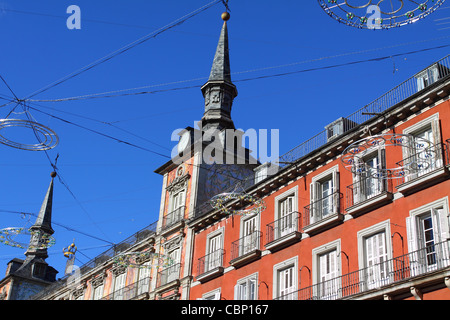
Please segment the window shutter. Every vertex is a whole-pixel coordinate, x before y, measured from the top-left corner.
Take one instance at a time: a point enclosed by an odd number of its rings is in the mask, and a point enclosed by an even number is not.
[[[407,217],[406,220],[407,231],[408,245],[408,249],[409,253],[411,253],[417,250],[417,235],[415,219],[414,217]]]
[[[214,300],[220,300],[221,298],[221,294],[222,293],[219,292],[215,293],[213,301]]]
[[[234,288],[234,300],[240,300],[239,291],[239,285],[235,285]]]
[[[316,182],[312,182],[310,188],[310,200],[311,202],[310,207],[310,211],[311,223],[319,219],[320,211],[320,207],[319,202],[317,202],[320,198],[319,194],[320,188],[320,183]]]
[[[438,216],[440,231],[440,236],[441,234],[440,241],[445,241],[449,239],[450,239],[449,226],[449,220],[448,216],[443,208],[439,209],[437,209],[436,212]]]
[[[333,182],[332,184],[333,188],[332,193],[333,191],[333,208],[332,213],[339,213],[340,209],[340,192],[339,194],[340,186],[340,174],[338,171],[334,171],[333,174]]]
[[[435,153],[435,167],[437,168],[442,167],[443,163],[441,147],[440,127],[440,123],[438,118],[432,121],[432,137],[431,141],[435,144],[434,149]]]

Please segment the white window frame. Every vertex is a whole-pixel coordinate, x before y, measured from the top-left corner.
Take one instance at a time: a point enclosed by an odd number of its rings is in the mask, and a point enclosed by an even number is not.
[[[239,279],[236,284],[234,288],[234,300],[258,300],[258,273],[254,273],[254,274],[248,276],[244,278]],[[241,297],[242,293],[239,288],[244,285],[246,286],[246,290],[245,297]],[[254,296],[252,297],[249,289],[251,285],[252,281],[254,284]]]
[[[225,227],[222,227],[212,232],[207,235],[207,238],[205,252],[205,256],[209,257],[210,258],[213,253],[210,250],[211,239],[215,238],[220,236],[220,243],[219,247],[221,247],[215,251],[225,248],[224,247],[224,243]],[[206,272],[211,270],[215,268],[215,267],[219,267],[223,265],[223,259],[222,261],[222,265],[213,265],[216,263],[208,261],[208,258],[205,258],[205,267],[204,271]],[[221,254],[219,251],[216,255]],[[215,254],[215,258],[217,258]]]
[[[366,264],[367,259],[366,252],[366,239],[371,237],[384,231],[385,237],[386,261],[393,260],[392,242],[392,238],[390,218],[379,223],[357,232],[358,246],[358,254],[359,268],[361,271],[363,268],[367,272],[377,272],[377,270],[369,270],[369,268]],[[366,287],[365,289],[371,289],[379,285],[379,284],[384,285],[388,284],[392,280],[388,277],[382,279],[378,279],[370,283],[365,283]],[[385,272],[389,277],[389,269]],[[386,263],[386,268],[388,268],[390,264]],[[365,279],[370,276],[364,275]]]
[[[339,212],[339,202],[340,198],[338,195],[340,191],[339,165],[335,165],[335,166],[313,177],[310,186],[310,224],[312,224],[323,219],[328,216]],[[331,180],[332,185],[332,189],[328,198],[331,205],[331,210],[325,214],[322,211],[322,206],[320,203],[317,210],[317,201],[323,199],[322,195],[318,193],[323,183],[323,182]]]
[[[124,289],[126,286],[127,275],[127,271],[121,273],[116,275],[114,278],[114,291],[113,289],[114,296],[114,300],[123,300],[124,296],[124,292],[122,291],[117,297],[116,295],[118,291]],[[120,299],[115,299],[118,297],[120,297]],[[119,279],[121,281],[118,283]]]
[[[410,215],[406,219],[408,243],[408,249],[409,253],[414,255],[417,250],[423,249],[423,245],[420,242],[419,233],[420,231],[418,222],[420,218],[426,215],[431,215],[433,225],[434,241],[434,245],[450,239],[449,214],[449,201],[447,196],[443,198],[422,206],[410,211]],[[433,265],[422,267],[428,263],[419,257],[413,261],[416,261],[416,265],[411,265],[414,276],[423,272],[432,271],[432,269],[438,267]],[[441,252],[439,258],[443,260],[438,263],[449,266],[450,262],[450,258],[448,254],[448,241],[443,247],[445,253],[445,247],[447,250],[447,254],[443,255]]]
[[[441,143],[440,125],[439,118],[439,114],[438,112],[408,127],[403,130],[403,134],[413,135],[414,136],[428,127],[431,127],[433,138],[431,142],[436,145]],[[440,152],[440,148],[436,150],[436,164],[429,170],[431,171],[443,165],[442,156]],[[407,159],[415,154],[411,154],[411,148],[403,147],[403,159]],[[415,174],[406,177],[406,181],[414,179],[421,176],[419,174]]]
[[[340,279],[342,267],[341,266],[341,253],[341,239],[337,239],[333,241],[328,243],[327,243],[312,250],[312,277],[313,281],[314,289],[313,295],[318,297],[322,300],[332,300],[338,298],[341,290],[336,290],[336,292],[329,292],[329,289],[318,288],[317,284],[321,283],[320,274],[320,257],[332,251],[336,251],[336,274],[335,278],[336,283],[335,287],[339,286]],[[332,285],[332,280],[329,284]],[[325,294],[322,293],[325,292]]]
[[[258,234],[261,230],[260,221],[260,214],[255,213],[247,216],[242,216],[240,220],[240,229],[239,252],[239,257],[249,252],[251,252],[253,247],[256,249],[260,248],[260,238]],[[245,227],[247,222],[253,219],[255,220],[255,229],[252,236],[245,235],[246,231]]]
[[[290,290],[292,295],[290,300],[297,300],[298,280],[298,256],[294,257],[279,263],[273,266],[273,290],[272,294],[274,298],[279,298],[279,285],[280,287],[279,278],[279,272],[292,267],[293,269],[293,279],[294,287]]]
[[[218,288],[216,289],[206,293],[202,294],[202,298],[196,299],[199,300],[221,300],[221,288]]]
[[[103,280],[103,283],[101,285],[92,288],[93,290],[93,300],[101,300],[103,298],[104,292],[104,281],[106,280]]]

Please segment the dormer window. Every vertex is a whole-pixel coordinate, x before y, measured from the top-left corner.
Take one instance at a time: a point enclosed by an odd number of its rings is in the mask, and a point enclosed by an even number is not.
[[[33,266],[33,276],[36,277],[40,278],[44,277],[46,269],[46,265],[39,263],[35,263]]]
[[[420,91],[437,81],[439,78],[439,72],[437,64],[421,72],[416,75],[418,91]]]

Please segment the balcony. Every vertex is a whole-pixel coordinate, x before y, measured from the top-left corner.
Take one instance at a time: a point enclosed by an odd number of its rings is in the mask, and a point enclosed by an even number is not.
[[[370,175],[366,177],[359,176],[359,181],[347,187],[347,207],[346,211],[353,216],[357,216],[380,207],[392,201],[393,197],[392,188],[393,190],[392,180],[381,177],[377,177]]]
[[[209,254],[203,257],[198,260],[198,273],[197,280],[202,283],[206,282],[223,274],[224,268],[223,264],[225,252],[226,250],[220,249]]]
[[[231,265],[237,268],[260,258],[261,254],[260,245],[262,236],[262,232],[258,231],[254,231],[248,235],[243,237],[236,241],[232,242],[231,258],[230,265]]]
[[[342,196],[341,192],[335,192],[321,199],[315,201],[310,204],[304,208],[303,225],[303,232],[310,234],[314,234],[336,225],[340,223],[343,219],[343,215],[340,209],[341,208],[340,203]]]
[[[183,206],[167,214],[163,217],[162,227],[162,231],[163,235],[170,233],[175,230],[184,226],[184,222],[185,206]]]
[[[158,293],[159,292],[165,291],[179,286],[180,285],[180,281],[179,280],[180,276],[181,264],[174,264],[169,267],[158,272],[157,277],[157,284],[156,284]]]
[[[444,277],[448,276],[448,270],[450,267],[450,240],[442,242],[374,265],[357,271],[303,288],[299,290],[276,298],[276,300],[325,300],[354,299],[358,296],[363,298],[372,293],[379,295],[392,292],[400,293],[409,292],[411,286],[418,282],[424,283],[439,280],[444,281]]]
[[[265,248],[273,252],[277,250],[281,249],[294,243],[301,239],[300,213],[296,212],[292,212],[273,222],[267,225],[267,234],[266,232],[267,241],[265,245]]]
[[[135,282],[108,295],[102,298],[101,300],[139,300],[148,299],[151,278],[147,277],[137,282]]]
[[[409,157],[397,163],[398,167],[405,168],[405,173],[410,169],[410,174],[407,174],[399,180],[396,189],[404,195],[406,196],[441,182],[449,178],[450,174],[448,167],[450,163],[449,158],[449,150],[450,140],[447,140],[447,144],[436,144],[426,149],[416,153]]]

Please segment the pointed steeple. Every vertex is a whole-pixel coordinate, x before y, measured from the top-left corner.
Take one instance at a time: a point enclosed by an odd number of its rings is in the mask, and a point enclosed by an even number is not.
[[[56,176],[56,172],[52,172],[51,176],[52,178],[37,218],[35,224],[29,228],[31,235],[29,245],[25,254],[26,258],[22,265],[14,274],[26,278],[37,278],[46,281],[51,282],[55,281],[56,274],[59,272],[49,266],[45,260],[48,256],[47,247],[42,245],[43,244],[47,243],[49,238],[54,232],[51,225],[53,194],[53,181]]]
[[[38,256],[44,259],[48,257],[46,248],[42,249],[39,243],[42,239],[41,240],[42,235],[52,235],[54,232],[51,225],[52,212],[53,194],[54,177],[56,177],[56,172],[52,172],[51,176],[52,178],[37,218],[35,224],[28,229],[33,233],[30,240],[29,246],[25,254],[27,257],[32,256]]]
[[[229,53],[228,31],[227,22],[231,16],[227,13],[223,13],[222,18],[224,21],[212,66],[210,76],[208,82],[201,88],[205,101],[205,112],[202,119],[203,129],[216,128],[220,130],[225,129],[235,129],[231,116],[232,103],[238,93],[236,87],[231,80],[231,73]]]

